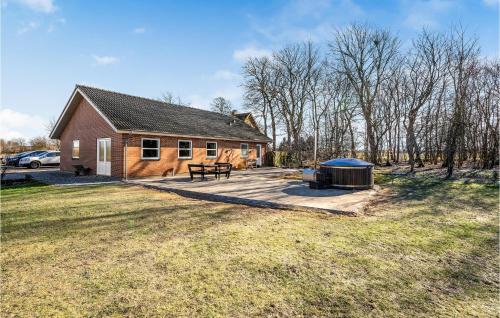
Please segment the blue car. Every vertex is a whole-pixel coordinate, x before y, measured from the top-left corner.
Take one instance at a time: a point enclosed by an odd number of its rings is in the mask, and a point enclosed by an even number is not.
[[[16,159],[20,156],[30,153],[30,151],[26,152],[24,152],[12,155],[8,155],[5,159],[5,164],[10,166],[15,165]]]
[[[19,161],[23,158],[27,157],[28,156],[37,156],[46,152],[48,151],[44,150],[38,150],[36,151],[32,151],[24,152],[8,158],[6,160],[6,165],[9,165],[18,167],[19,165]]]

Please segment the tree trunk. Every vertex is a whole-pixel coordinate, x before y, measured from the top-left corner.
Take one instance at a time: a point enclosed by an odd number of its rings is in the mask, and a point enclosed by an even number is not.
[[[276,129],[276,124],[275,119],[273,116],[271,120],[272,137],[273,143],[272,150],[275,151],[276,151],[276,145],[277,139],[276,141],[277,136]]]
[[[319,123],[316,123],[315,125],[314,142],[314,157],[313,155],[314,161],[314,169],[316,169],[317,155],[318,142],[319,134]]]
[[[357,157],[355,146],[355,142],[354,133],[352,126],[351,121],[349,121],[348,125],[350,136],[351,141],[350,144],[350,149],[352,159]]]
[[[374,134],[373,127],[371,121],[372,120],[367,120],[366,123],[367,137],[369,148],[369,158],[371,163],[378,164],[378,147]]]
[[[406,146],[407,146],[408,159],[410,167],[410,172],[414,173],[415,161],[414,153],[415,147],[415,138],[414,131],[413,122],[410,117],[409,120],[407,128]]]

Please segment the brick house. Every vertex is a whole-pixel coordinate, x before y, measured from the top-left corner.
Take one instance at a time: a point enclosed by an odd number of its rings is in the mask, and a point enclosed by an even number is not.
[[[152,99],[144,98],[81,85],[77,85],[52,131],[49,137],[60,140],[61,159],[60,170],[65,171],[73,171],[73,165],[81,165],[91,168],[93,174],[121,177],[164,176],[188,172],[188,163],[202,163],[231,162],[236,169],[246,167],[249,160],[255,160],[258,166],[262,165],[267,145],[271,140],[258,129],[250,113],[225,115],[195,108],[171,104]]]

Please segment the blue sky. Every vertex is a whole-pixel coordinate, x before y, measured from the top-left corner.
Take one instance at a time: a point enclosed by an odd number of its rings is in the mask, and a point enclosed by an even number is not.
[[[352,22],[366,22],[379,27],[388,28],[398,35],[405,46],[422,27],[445,31],[453,24],[461,23],[470,33],[478,36],[483,56],[498,57],[499,15],[498,0],[406,0],[380,1],[344,0],[246,1],[153,1],[1,0],[1,99],[0,136],[4,138],[23,137],[27,138],[45,133],[44,123],[60,114],[76,83],[85,84],[142,96],[156,98],[166,91],[172,92],[195,107],[208,108],[213,97],[222,96],[230,99],[237,108],[242,107],[240,66],[249,56],[262,56],[291,42],[312,40],[325,49],[335,29]]]

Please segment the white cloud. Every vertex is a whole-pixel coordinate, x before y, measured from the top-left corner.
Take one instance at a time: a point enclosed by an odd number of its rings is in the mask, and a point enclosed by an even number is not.
[[[345,24],[355,21],[363,21],[369,18],[366,12],[353,0],[319,0],[315,1],[301,0],[293,0],[287,2],[277,13],[268,18],[264,18],[261,16],[248,16],[252,29],[259,35],[264,37],[274,47],[281,47],[285,43],[304,41],[323,42],[331,40],[335,29]]]
[[[433,29],[437,28],[439,24],[438,23],[434,18],[417,12],[414,12],[407,16],[408,17],[404,20],[404,24],[409,27],[418,31],[423,29],[421,28]]]
[[[483,0],[483,3],[487,5],[488,6],[494,6],[500,3],[500,0]]]
[[[211,92],[200,94],[196,94],[188,96],[187,99],[192,107],[208,110],[210,109],[210,105],[214,98],[219,97],[223,97],[231,101],[233,107],[238,108],[242,103],[242,96],[243,92],[241,87],[237,85],[229,85],[231,86],[221,87],[216,89]]]
[[[97,65],[108,65],[117,63],[120,60],[116,57],[112,56],[101,56],[93,55],[92,57]]]
[[[212,99],[220,96],[230,100],[235,107],[239,105],[241,101],[242,95],[243,95],[242,88],[236,85],[232,86],[226,87],[216,90],[212,95]]]
[[[132,33],[135,34],[141,34],[146,32],[146,28],[142,27],[138,27],[134,29],[133,29]]]
[[[210,78],[213,80],[237,80],[241,78],[241,77],[239,74],[232,72],[228,70],[217,70]]]
[[[64,18],[60,18],[58,19],[57,19],[49,25],[48,29],[47,30],[49,33],[54,32],[58,25],[62,25],[66,24],[66,19]]]
[[[256,46],[251,45],[242,49],[238,49],[233,52],[233,59],[240,62],[244,62],[250,58],[253,57],[271,57],[272,53],[270,50],[261,48],[257,48]]]
[[[57,7],[54,5],[54,1],[52,0],[16,0],[19,4],[23,5],[35,11],[37,11],[45,13],[51,13],[55,11]]]
[[[46,135],[46,128],[47,121],[41,117],[34,115],[23,113],[7,108],[2,108],[0,111],[0,137],[5,139],[20,138],[24,138],[28,139],[37,136]]]
[[[18,35],[21,35],[28,32],[38,28],[39,26],[40,25],[36,22],[32,21],[31,22],[25,23],[24,22],[20,29],[18,29]]]
[[[190,106],[197,108],[208,110],[209,109],[209,105],[211,101],[211,98],[207,96],[203,96],[198,94],[194,94],[187,97],[188,102],[190,103]]]
[[[423,28],[437,28],[440,26],[439,19],[439,15],[447,13],[451,9],[459,5],[459,4],[449,0],[417,0],[413,1],[405,1],[404,11],[409,12],[403,23],[407,26],[416,30],[420,30]]]
[[[317,0],[313,1],[307,0],[295,0],[290,2],[283,10],[283,14],[299,17],[310,16],[318,16],[327,9],[332,6],[332,0]]]

